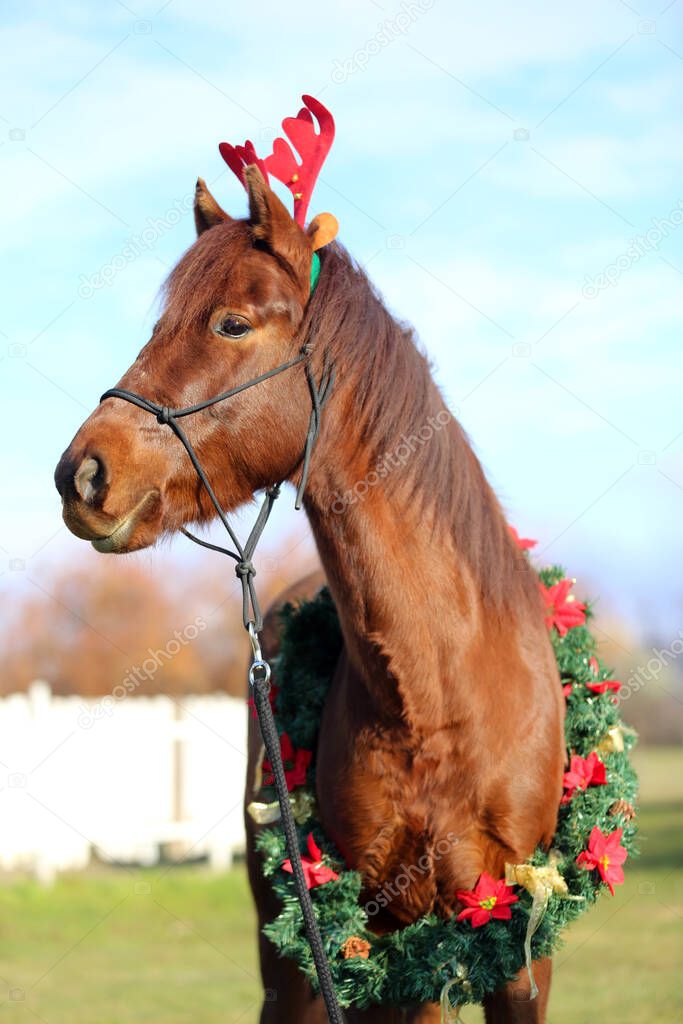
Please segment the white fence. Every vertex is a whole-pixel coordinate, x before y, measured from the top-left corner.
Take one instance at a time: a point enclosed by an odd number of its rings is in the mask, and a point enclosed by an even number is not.
[[[215,868],[228,867],[234,853],[243,849],[242,797],[246,766],[246,702],[224,695],[189,697],[176,700],[166,697],[85,700],[80,697],[55,697],[44,682],[35,682],[27,693],[0,698],[0,870],[29,870],[48,882],[58,871],[85,867],[93,856],[111,862],[152,864],[163,855],[190,859],[206,857]]]

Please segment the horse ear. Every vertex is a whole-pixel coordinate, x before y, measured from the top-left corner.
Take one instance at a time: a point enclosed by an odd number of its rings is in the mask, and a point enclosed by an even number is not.
[[[227,213],[221,208],[209,191],[203,178],[198,178],[195,191],[194,212],[195,223],[198,236],[213,226],[231,219]]]
[[[257,165],[249,165],[244,170],[244,180],[249,197],[250,221],[253,237],[258,241],[262,242],[273,252],[284,258],[293,269],[307,275],[310,271],[311,248],[303,231],[290,215],[286,207],[270,188]]]

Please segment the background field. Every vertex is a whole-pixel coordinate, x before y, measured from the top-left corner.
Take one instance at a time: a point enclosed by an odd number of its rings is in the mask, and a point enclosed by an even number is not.
[[[103,870],[61,879],[53,888],[44,889],[32,882],[16,882],[0,890],[1,950],[0,975],[6,988],[5,1017],[22,1024],[37,1020],[50,1024],[136,1024],[151,1021],[167,1024],[251,1024],[258,1020],[259,991],[254,938],[255,926],[242,865],[227,874],[215,877],[198,867],[167,867],[148,872]],[[683,833],[683,754],[679,749],[641,749],[636,758],[642,781],[641,836],[642,856],[626,873],[626,883],[613,899],[604,895],[598,907],[573,927],[557,960],[550,1020],[555,1024],[590,1024],[600,1021],[640,1024],[644,1021],[675,1024],[683,1018],[680,984],[682,957],[683,880],[680,870]],[[470,1007],[463,1015],[469,1023],[481,1020],[479,1011]]]

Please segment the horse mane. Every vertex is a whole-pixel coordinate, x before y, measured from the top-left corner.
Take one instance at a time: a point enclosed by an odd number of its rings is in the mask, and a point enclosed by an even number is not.
[[[414,435],[447,407],[411,325],[394,318],[365,273],[340,244],[335,243],[322,250],[320,278],[302,328],[315,350],[316,338],[322,342],[352,405],[352,421],[367,450],[369,468],[397,448],[403,438]],[[432,512],[435,543],[445,533],[450,535],[470,568],[486,603],[498,608],[538,602],[538,592],[528,571],[519,571],[525,559],[512,540],[504,514],[461,425],[450,413],[450,419],[395,473],[388,472],[381,485],[388,491],[400,491],[404,499]],[[348,423],[339,423],[332,432],[341,438],[348,433]],[[334,403],[329,403],[324,416],[334,416]]]
[[[333,243],[321,250],[321,271],[316,290],[309,302],[296,344],[310,343],[315,363],[320,365],[324,348],[335,367],[338,392],[343,387],[352,405],[351,419],[367,453],[369,470],[397,447],[403,438],[415,434],[448,407],[432,377],[429,362],[421,350],[412,327],[394,318],[362,269],[339,243]],[[511,607],[519,601],[539,600],[529,572],[519,571],[523,557],[512,541],[502,510],[462,427],[452,416],[397,472],[390,472],[382,479],[382,487],[432,513],[435,540],[450,534],[478,583],[483,599],[495,607]],[[232,221],[207,230],[178,263],[163,287],[164,310],[159,329],[169,336],[207,322],[218,295],[225,294],[241,258],[253,244],[245,221]],[[348,435],[348,422],[340,422],[333,428],[338,438]],[[323,420],[331,420],[335,415],[333,400],[326,408]]]

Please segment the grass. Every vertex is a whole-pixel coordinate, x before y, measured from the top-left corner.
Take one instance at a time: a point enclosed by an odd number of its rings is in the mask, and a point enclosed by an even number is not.
[[[97,871],[61,878],[51,889],[29,881],[17,881],[0,889],[0,978],[5,988],[4,1017],[18,1024],[41,1021],[47,1024],[219,1024],[254,1024],[258,1019],[259,993],[254,920],[242,867],[220,877],[197,868],[162,868],[145,872]],[[683,1020],[683,1004],[680,991],[683,903],[680,863],[683,834],[683,752],[652,749],[638,753],[637,764],[642,779],[641,840],[642,856],[626,874],[626,882],[614,898],[604,896],[597,907],[571,927],[565,948],[556,956],[550,1019],[554,1024],[592,1024],[596,1021],[642,1024],[643,1020],[666,1024]],[[480,1011],[471,1007],[463,1013],[468,1024],[482,1020]]]
[[[683,1021],[680,977],[683,966],[683,877],[681,873],[683,842],[683,753],[679,750],[651,749],[637,752],[634,759],[641,778],[640,837],[641,855],[626,872],[626,880],[613,897],[603,896],[596,907],[572,925],[565,945],[555,959],[551,1020],[556,1024],[594,1024],[595,1020],[618,1021],[622,1024],[642,1024],[643,1019],[664,1024]]]

